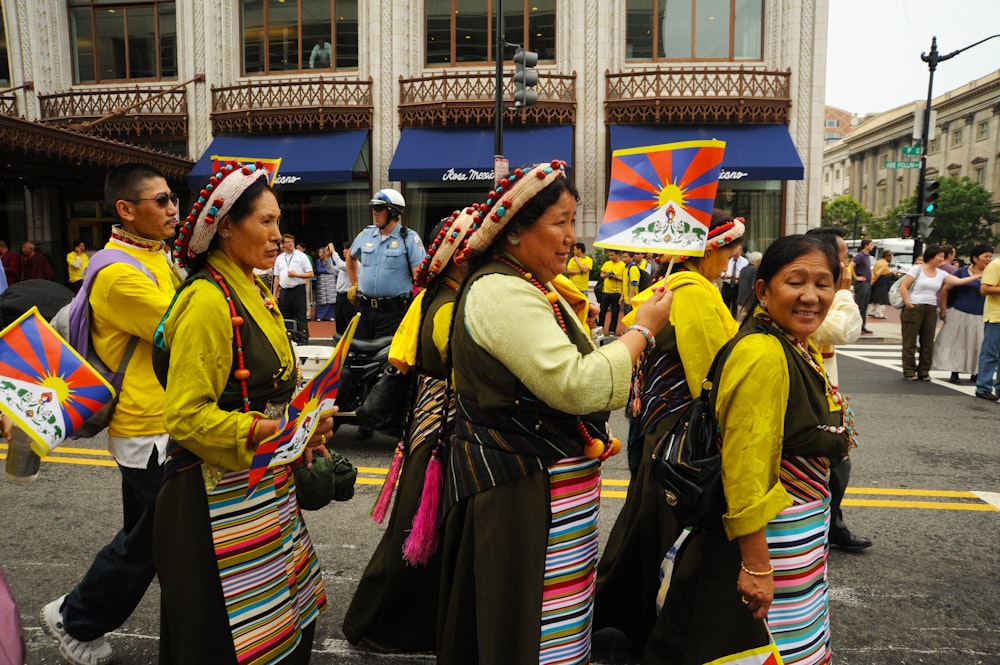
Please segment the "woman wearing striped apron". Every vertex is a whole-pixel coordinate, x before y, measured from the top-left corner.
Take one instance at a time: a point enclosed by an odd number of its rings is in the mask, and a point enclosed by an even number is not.
[[[657,292],[638,315],[637,325],[613,342],[596,349],[574,303],[587,307],[584,296],[566,280],[566,291],[557,278],[564,268],[575,237],[576,192],[566,181],[564,163],[554,162],[512,172],[482,204],[466,248],[473,254],[456,306],[450,341],[457,400],[457,418],[445,476],[438,659],[442,665],[589,662],[598,533],[600,461],[621,447],[606,431],[607,412],[626,403],[632,364],[668,320],[671,295]]]
[[[171,438],[163,486],[158,497],[154,529],[154,556],[161,589],[160,663],[176,664],[293,664],[309,662],[316,618],[327,603],[320,567],[299,507],[291,464],[269,468],[248,497],[248,471],[258,444],[276,431],[283,406],[291,399],[299,379],[295,358],[280,314],[266,286],[254,276],[253,269],[271,269],[278,252],[280,210],[263,168],[232,163],[221,166],[186,220],[174,248],[174,256],[192,275],[178,292],[157,333],[159,374],[166,387],[168,408],[164,420]],[[309,465],[313,454],[329,454],[322,445],[332,433],[332,413],[324,413],[303,455]]]

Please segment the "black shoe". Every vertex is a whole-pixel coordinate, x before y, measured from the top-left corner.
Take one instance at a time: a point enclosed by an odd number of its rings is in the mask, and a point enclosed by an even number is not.
[[[919,380],[924,381],[931,381],[931,377],[928,375],[921,375],[919,378]]]
[[[976,397],[990,401],[994,401],[994,402],[998,401],[998,397],[990,392],[981,391],[977,391],[975,394]]]
[[[862,328],[861,333],[863,335],[869,335],[873,334],[873,331],[866,329]]]
[[[978,378],[978,374],[972,374],[970,378],[971,383],[975,384],[977,382]]]
[[[373,430],[367,427],[359,426],[358,431],[357,438],[361,440],[367,440],[373,438]]]
[[[955,372],[952,372],[949,381],[953,384],[960,384],[961,382],[959,377],[959,373]]]
[[[870,548],[873,544],[870,539],[853,534],[849,529],[831,530],[830,535],[830,545],[844,551],[853,552],[858,552],[865,549]]]
[[[919,380],[919,378],[915,375],[904,375],[904,379],[908,381],[915,382]]]

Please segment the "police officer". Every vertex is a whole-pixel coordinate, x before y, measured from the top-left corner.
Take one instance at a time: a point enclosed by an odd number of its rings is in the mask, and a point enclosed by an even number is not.
[[[358,287],[357,304],[361,317],[355,336],[364,340],[394,335],[411,301],[414,276],[426,253],[418,235],[403,226],[399,218],[405,212],[405,200],[399,192],[393,189],[381,189],[370,201],[373,222],[356,237],[347,256],[347,271],[352,283]]]

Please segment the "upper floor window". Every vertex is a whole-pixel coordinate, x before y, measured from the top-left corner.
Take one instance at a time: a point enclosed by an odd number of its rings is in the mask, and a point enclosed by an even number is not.
[[[830,119],[826,119],[825,126],[831,128],[836,128],[840,126],[840,122],[839,119],[832,118]]]
[[[0,4],[0,85],[10,85],[10,73],[8,52],[2,4]]]
[[[128,80],[176,79],[178,74],[176,28],[176,12],[174,0],[69,0],[70,34],[71,38],[73,77],[75,83],[97,83]]]
[[[723,60],[738,61],[762,59],[763,0],[626,0],[626,58],[633,60]]]
[[[358,0],[242,0],[242,43],[244,75],[267,74],[292,71],[357,69],[358,65],[359,44],[358,21]]]
[[[952,147],[958,147],[962,145],[962,138],[963,132],[962,128],[954,130],[951,134],[951,141]]]
[[[933,138],[928,141],[928,148],[927,153],[933,153],[938,151],[940,146],[940,138]]]
[[[979,122],[977,128],[977,140],[983,140],[989,138],[989,120],[988,119]]]
[[[429,66],[484,64],[495,62],[496,7],[493,0],[426,0],[425,64]],[[554,61],[556,48],[555,37],[556,0],[508,0],[504,3],[503,31],[505,41],[538,53],[539,61]],[[509,48],[505,52],[505,60],[512,58],[514,52]]]

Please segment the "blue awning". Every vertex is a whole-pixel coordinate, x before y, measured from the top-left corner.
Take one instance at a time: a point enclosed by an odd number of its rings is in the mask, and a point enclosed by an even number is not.
[[[389,167],[388,178],[392,181],[453,182],[493,182],[495,140],[493,128],[404,128]],[[511,170],[518,167],[558,159],[566,162],[568,169],[571,164],[573,129],[571,125],[503,128],[503,151]]]
[[[319,185],[341,182],[351,182],[352,170],[368,134],[368,130],[349,130],[312,134],[257,136],[220,136],[215,138],[190,172],[188,179],[192,190],[197,191],[210,177],[214,159],[235,159],[244,162],[280,160],[273,183],[279,185]]]
[[[726,146],[720,173],[720,181],[735,180],[804,180],[804,167],[786,125],[657,126],[651,125],[612,125],[610,129],[612,150],[631,148],[686,141],[716,139],[726,141]]]

